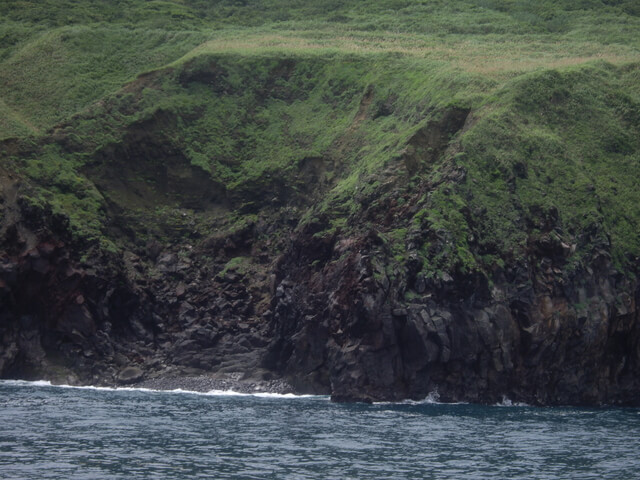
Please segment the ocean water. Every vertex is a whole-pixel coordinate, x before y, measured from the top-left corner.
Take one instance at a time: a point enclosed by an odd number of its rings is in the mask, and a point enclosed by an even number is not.
[[[361,405],[331,403],[327,397],[302,397],[267,395],[241,395],[221,392],[201,393],[56,387],[40,382],[0,381],[0,478],[5,479],[409,479],[640,479],[640,410],[615,408],[593,409],[565,408],[536,408],[516,405],[484,406],[461,404],[439,404],[431,399],[413,403]]]

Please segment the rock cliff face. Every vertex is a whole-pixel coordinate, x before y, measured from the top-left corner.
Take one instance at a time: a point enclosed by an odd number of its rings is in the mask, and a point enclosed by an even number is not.
[[[227,387],[329,394],[337,401],[399,400],[437,394],[444,401],[498,402],[504,397],[533,404],[640,405],[640,298],[634,189],[624,168],[635,169],[637,140],[626,132],[640,128],[640,119],[601,95],[600,113],[611,120],[599,157],[588,158],[578,135],[599,128],[584,120],[571,131],[559,120],[583,98],[574,81],[593,82],[587,73],[574,78],[541,74],[499,97],[508,105],[495,114],[458,106],[413,105],[384,89],[358,83],[370,65],[346,59],[337,67],[330,59],[254,60],[203,57],[182,66],[141,77],[114,96],[36,139],[3,141],[0,154],[0,378],[50,379],[62,383],[176,385],[193,375],[223,381]],[[526,103],[541,81],[545,89],[565,85],[542,106]],[[321,129],[306,123],[311,111],[330,124]],[[602,77],[610,80],[632,72],[609,69]]]
[[[280,281],[273,303],[276,334],[270,352],[271,365],[285,373],[299,391],[326,391],[338,400],[359,401],[418,399],[436,391],[443,401],[497,402],[503,397],[532,404],[637,404],[639,355],[638,284],[616,273],[605,250],[597,251],[590,267],[567,276],[562,270],[570,247],[553,243],[548,234],[532,245],[529,258],[488,278],[482,275],[446,274],[435,280],[412,277],[409,272],[387,272],[382,244],[374,232],[363,237],[337,240],[328,245],[316,245],[308,235],[299,237],[278,270]],[[324,265],[318,270],[299,266],[319,257]],[[407,301],[405,291],[414,291],[417,295]]]
[[[365,401],[413,399],[436,393],[445,401],[497,402],[504,397],[533,404],[637,404],[639,391],[640,329],[637,306],[640,291],[636,281],[615,272],[605,239],[592,253],[585,267],[567,274],[567,263],[575,248],[560,241],[552,225],[530,242],[526,258],[488,275],[452,271],[431,279],[421,276],[418,252],[430,231],[416,231],[410,239],[406,269],[395,263],[385,239],[372,228],[355,235],[316,235],[324,226],[315,222],[294,233],[284,253],[277,257],[264,254],[264,272],[250,276],[233,268],[215,276],[202,258],[204,249],[223,251],[258,242],[255,224],[226,238],[208,238],[186,256],[163,250],[158,245],[145,245],[146,259],[131,253],[80,260],[82,249],[69,238],[63,219],[31,209],[21,198],[19,181],[3,172],[3,255],[0,262],[1,339],[0,374],[6,378],[47,378],[66,383],[127,384],[146,379],[199,374],[238,374],[252,382],[284,378],[296,392],[330,394],[337,401]],[[399,207],[391,207],[392,223],[400,217]],[[363,218],[376,217],[370,211]]]
[[[266,324],[249,314],[254,305],[244,276],[231,271],[212,279],[206,265],[153,244],[143,247],[148,256],[144,260],[129,250],[122,255],[97,252],[73,240],[63,219],[47,210],[33,209],[21,195],[30,189],[12,175],[2,172],[2,254],[0,258],[0,376],[7,378],[47,379],[70,384],[100,384],[131,383],[156,374],[181,375],[206,371],[246,373],[247,377],[261,379],[261,351],[268,343],[265,337]]]

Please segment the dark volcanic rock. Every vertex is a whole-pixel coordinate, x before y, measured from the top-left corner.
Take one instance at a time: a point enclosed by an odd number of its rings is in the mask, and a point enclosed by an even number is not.
[[[118,383],[125,384],[129,384],[139,382],[143,378],[144,372],[138,367],[133,366],[129,366],[122,370],[118,375],[117,379]]]
[[[4,250],[0,257],[0,377],[45,378],[67,383],[132,384],[153,388],[224,389],[331,394],[336,401],[368,401],[420,398],[437,391],[443,401],[499,402],[503,397],[535,404],[639,404],[640,324],[637,306],[640,294],[637,282],[617,273],[611,263],[606,243],[593,250],[579,268],[570,272],[564,266],[575,248],[546,233],[531,240],[528,258],[512,263],[491,277],[479,272],[443,271],[439,277],[423,277],[418,256],[411,253],[404,267],[395,263],[380,236],[372,231],[351,236],[317,235],[323,228],[321,219],[296,233],[286,251],[274,265],[274,274],[248,275],[235,269],[213,270],[211,265],[155,245],[146,262],[132,253],[119,257],[97,256],[83,263],[70,239],[28,209],[3,220]],[[224,236],[203,241],[204,252],[213,244],[227,262]],[[233,245],[251,245],[254,226],[242,230],[242,242],[236,238]],[[420,249],[420,236],[416,235],[411,248]]]
[[[114,229],[124,235],[118,255],[74,238],[67,218],[32,204],[19,195],[24,186],[0,173],[0,378],[44,378],[67,383],[147,386],[151,388],[222,389],[329,394],[337,401],[417,400],[435,392],[445,401],[498,402],[504,397],[533,404],[640,405],[640,328],[638,271],[621,274],[612,266],[610,241],[597,227],[570,239],[562,234],[558,209],[531,210],[524,224],[526,239],[521,252],[498,252],[469,238],[469,246],[479,258],[489,250],[501,260],[494,267],[472,268],[444,267],[425,272],[430,258],[448,253],[454,240],[450,232],[429,223],[407,226],[422,198],[428,198],[432,185],[425,183],[402,191],[408,175],[441,160],[451,138],[469,122],[467,109],[456,109],[415,133],[406,151],[375,189],[353,194],[363,215],[349,217],[343,230],[334,226],[328,213],[302,221],[301,196],[287,197],[287,188],[277,188],[276,199],[258,207],[272,183],[266,183],[237,208],[260,213],[242,223],[217,217],[222,190],[204,198],[216,204],[199,243],[187,223],[193,212],[180,211],[178,224],[166,224],[170,239],[137,241],[122,206],[110,205]],[[208,185],[197,180],[200,173],[169,151],[175,164],[170,176],[183,173],[185,184],[165,184],[164,200],[181,199],[183,207],[206,208],[197,202]],[[155,142],[142,129],[125,145],[101,154],[132,160],[145,155],[147,163],[171,146]],[[444,182],[464,182],[467,173],[453,163],[443,170]],[[319,171],[323,158],[307,158],[302,168]],[[93,172],[108,184],[112,179],[109,171]],[[142,219],[135,227],[148,233],[154,230]],[[195,189],[182,199],[182,189]],[[391,232],[403,233],[390,241]],[[460,215],[472,216],[461,207]]]
[[[560,268],[541,267],[552,273],[544,276],[535,263],[541,252],[532,250],[530,261],[513,267],[521,285],[498,277],[489,289],[489,279],[479,274],[452,273],[446,280],[428,285],[420,282],[411,301],[406,301],[403,294],[410,279],[400,274],[391,278],[377,265],[384,264],[383,251],[368,237],[351,239],[345,253],[337,243],[333,259],[320,273],[301,266],[297,259],[317,249],[301,235],[277,270],[279,282],[273,304],[276,333],[266,364],[287,376],[300,391],[328,391],[337,401],[399,400],[405,398],[422,398],[434,391],[445,401],[498,402],[503,396],[533,404],[638,404],[640,385],[636,372],[640,366],[640,325],[636,306],[639,298],[638,284],[618,274],[607,259],[594,259],[593,266],[567,277]],[[562,257],[564,249],[544,244],[539,247],[552,250]]]

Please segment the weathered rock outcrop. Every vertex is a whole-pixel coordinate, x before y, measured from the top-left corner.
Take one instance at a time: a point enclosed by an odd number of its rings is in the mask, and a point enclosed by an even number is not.
[[[552,222],[545,233],[530,237],[528,256],[492,273],[451,271],[432,278],[420,274],[418,251],[427,231],[416,232],[409,247],[407,262],[395,263],[383,238],[373,230],[350,236],[317,233],[324,226],[312,223],[295,233],[287,250],[272,265],[267,248],[256,240],[262,227],[249,225],[228,235],[209,237],[186,256],[150,243],[137,255],[89,257],[69,236],[63,221],[49,212],[36,210],[19,196],[20,183],[5,176],[3,186],[3,255],[0,261],[0,337],[2,341],[0,373],[3,377],[46,378],[69,383],[128,384],[174,375],[243,373],[245,377],[259,381],[283,377],[298,392],[331,394],[338,401],[398,400],[423,397],[436,391],[446,401],[497,402],[503,397],[534,404],[610,404],[633,405],[638,404],[640,353],[639,287],[636,281],[617,273],[611,262],[606,237],[582,239],[595,247],[576,269],[569,261],[576,247],[561,242]],[[207,251],[226,259],[240,249],[250,255],[264,255],[265,269],[261,276],[251,276],[233,267],[216,275],[211,264],[200,260]]]
[[[3,141],[0,148],[0,218],[0,378],[45,378],[67,383],[162,386],[233,386],[328,394],[338,401],[402,400],[436,393],[446,401],[497,402],[503,397],[534,404],[640,405],[640,298],[636,203],[637,193],[623,169],[636,165],[634,132],[640,125],[603,92],[592,109],[608,113],[610,136],[625,144],[612,149],[608,137],[591,158],[577,139],[600,134],[577,113],[575,126],[564,125],[564,98],[590,75],[542,78],[562,85],[563,97],[542,95],[536,105],[522,104],[540,79],[535,76],[502,92],[499,112],[476,111],[453,100],[400,98],[392,77],[380,76],[384,89],[363,82],[370,65],[343,58],[344,78],[335,76],[334,58],[295,60],[262,57],[244,61],[204,55],[182,65],[145,75],[40,138]],[[582,90],[567,105],[583,102]],[[619,190],[624,202],[615,210]],[[601,76],[615,78],[621,70]]]
[[[308,236],[301,235],[279,267],[279,282],[273,304],[276,338],[271,350],[270,365],[281,370],[300,391],[329,391],[336,400],[357,401],[417,399],[435,391],[445,401],[497,402],[503,397],[534,404],[637,404],[640,333],[637,305],[640,293],[637,283],[616,273],[605,250],[596,251],[588,268],[568,274],[561,269],[570,248],[548,251],[551,241],[548,236],[533,244],[529,259],[498,272],[491,278],[476,274],[444,274],[438,279],[411,279],[407,272],[389,271],[379,239],[372,234],[358,238],[342,239],[323,249]],[[324,255],[322,268],[315,270],[304,266],[317,255]],[[417,293],[407,301],[405,291]]]
[[[123,256],[101,253],[99,249],[75,242],[64,221],[49,210],[42,210],[29,204],[24,195],[30,188],[3,172],[1,196],[2,200],[2,252],[0,259],[0,376],[4,378],[50,379],[59,382],[77,384],[103,384],[132,383],[161,374],[175,375],[214,370],[224,373],[241,371],[260,378],[260,351],[268,342],[264,335],[265,327],[253,313],[255,302],[247,288],[245,276],[232,270],[216,278],[209,278],[208,266],[154,244],[144,246],[145,260],[129,250]]]
[[[448,239],[430,228],[415,229],[407,238],[407,260],[397,261],[381,233],[354,225],[349,234],[326,230],[326,219],[316,219],[293,232],[284,252],[276,259],[266,224],[251,224],[203,239],[194,247],[150,243],[121,256],[104,254],[74,242],[64,218],[31,205],[26,197],[29,187],[3,171],[2,194],[2,256],[0,260],[0,376],[20,378],[46,378],[69,383],[128,384],[170,376],[198,374],[237,375],[259,381],[282,377],[298,392],[325,393],[340,401],[365,401],[421,398],[436,391],[444,401],[497,402],[503,397],[534,404],[637,404],[639,399],[640,321],[637,307],[640,291],[636,280],[618,273],[611,263],[608,239],[597,228],[584,234],[579,246],[563,243],[555,214],[531,233],[526,257],[513,261],[489,274],[451,270],[432,277],[422,274],[420,250],[427,239],[435,250]],[[392,202],[386,211],[372,201],[361,218],[380,222],[387,230],[402,218],[402,208]],[[219,265],[240,254],[259,259],[261,269],[244,272],[230,264],[221,272]],[[577,263],[571,260],[577,248],[587,249],[587,256]],[[296,224],[285,214],[282,221],[290,230]],[[393,178],[383,192],[395,196]],[[465,176],[453,169],[451,179],[461,181]]]

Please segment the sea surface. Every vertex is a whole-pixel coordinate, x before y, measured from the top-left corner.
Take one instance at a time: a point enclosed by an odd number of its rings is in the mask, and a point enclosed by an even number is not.
[[[0,381],[0,479],[331,479],[640,479],[640,409],[536,408],[505,403],[494,406],[437,403],[433,397],[422,402],[368,405],[331,403],[327,397],[310,396],[244,395],[222,392],[199,394],[179,391],[165,392],[139,390],[56,387],[43,382]]]

